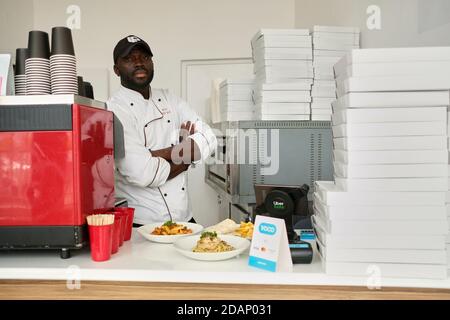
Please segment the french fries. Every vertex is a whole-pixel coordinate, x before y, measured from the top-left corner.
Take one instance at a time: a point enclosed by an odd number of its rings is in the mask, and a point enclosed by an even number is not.
[[[240,226],[234,233],[234,234],[239,236],[245,238],[251,239],[253,232],[254,226],[252,222],[242,222],[241,221]]]

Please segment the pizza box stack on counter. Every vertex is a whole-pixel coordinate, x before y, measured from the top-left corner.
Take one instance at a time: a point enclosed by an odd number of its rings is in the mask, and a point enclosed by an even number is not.
[[[254,109],[255,107],[252,99],[252,95],[254,80],[252,79],[227,79],[220,83],[219,99],[220,109],[220,119],[224,121],[254,120]]]
[[[331,102],[336,99],[336,88],[333,67],[348,51],[359,48],[360,42],[360,31],[358,28],[348,27],[322,26],[314,26],[312,35],[313,47],[313,58],[314,80],[312,88],[311,119],[315,120],[330,121],[332,111]]]
[[[364,276],[376,273],[382,277],[445,279],[447,275],[447,247],[449,228],[447,218],[447,193],[449,189],[448,172],[447,110],[449,105],[450,73],[450,47],[352,50],[334,66],[338,99],[332,103],[333,111],[332,118],[334,182],[316,182],[314,197],[314,225],[317,235],[317,243],[326,273],[337,275]]]
[[[449,189],[447,193],[446,202],[447,213],[448,227],[449,233],[446,240],[447,256],[448,275],[450,275],[450,108],[449,106],[447,113],[447,130],[448,146],[447,146],[449,150],[449,168],[448,166],[449,177],[448,179]]]
[[[308,29],[261,29],[254,36],[251,41],[254,65],[255,83],[253,97],[256,107],[256,120],[310,120],[311,87],[313,79],[312,52],[312,40]]]

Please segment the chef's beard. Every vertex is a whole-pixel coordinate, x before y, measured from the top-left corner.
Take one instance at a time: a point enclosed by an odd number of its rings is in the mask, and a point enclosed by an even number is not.
[[[130,89],[135,90],[139,90],[144,89],[149,86],[149,85],[152,81],[154,76],[154,71],[150,69],[148,76],[148,78],[143,82],[139,82],[134,79],[133,76],[123,75],[121,77],[121,81],[122,85]]]

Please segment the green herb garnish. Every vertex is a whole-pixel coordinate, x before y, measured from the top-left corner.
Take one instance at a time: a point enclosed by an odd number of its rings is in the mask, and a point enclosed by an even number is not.
[[[200,238],[202,239],[206,237],[214,238],[217,237],[217,233],[215,231],[213,232],[209,232],[207,231],[202,233]]]
[[[163,226],[167,226],[170,227],[176,224],[177,223],[172,222],[174,221],[168,220],[170,221],[166,221],[163,225]]]

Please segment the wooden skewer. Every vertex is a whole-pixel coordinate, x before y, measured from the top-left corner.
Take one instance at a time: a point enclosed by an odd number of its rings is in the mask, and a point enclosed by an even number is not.
[[[89,225],[100,226],[109,225],[114,223],[114,215],[112,214],[97,214],[93,215],[87,216],[87,221]]]

